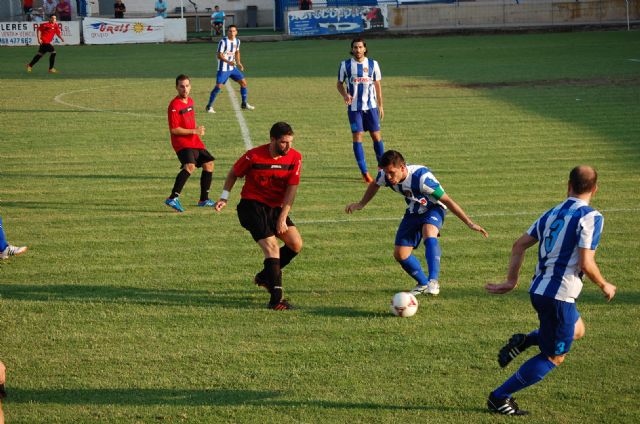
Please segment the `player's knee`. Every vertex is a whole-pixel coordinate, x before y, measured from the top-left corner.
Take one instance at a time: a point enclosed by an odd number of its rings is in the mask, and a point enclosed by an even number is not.
[[[576,325],[576,328],[574,332],[574,335],[573,340],[578,340],[584,337],[586,331],[584,326],[577,327]]]
[[[187,172],[191,174],[196,169],[196,165],[192,163],[186,163],[188,164],[184,164],[183,169],[187,171]]]
[[[559,366],[564,362],[565,358],[566,355],[564,354],[562,355],[557,355],[548,357],[548,358],[555,366]]]
[[[401,262],[407,259],[408,255],[401,251],[396,249],[393,253],[393,256],[396,261]]]
[[[203,165],[203,169],[208,172],[213,172],[214,168],[214,163],[215,162],[211,161],[204,164]]]

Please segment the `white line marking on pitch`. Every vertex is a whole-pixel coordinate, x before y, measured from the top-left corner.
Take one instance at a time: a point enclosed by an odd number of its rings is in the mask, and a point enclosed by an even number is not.
[[[296,223],[303,224],[319,224],[348,223],[352,222],[356,223],[374,221],[400,221],[402,216],[396,216],[394,217],[366,218],[340,219],[314,220],[295,220]],[[541,212],[493,212],[495,213],[473,214],[468,215],[475,218],[480,217],[501,217],[537,215],[541,215]],[[600,211],[604,213],[627,212],[635,213],[640,212],[640,208],[619,209],[615,208],[613,209],[604,209]]]
[[[147,117],[158,118],[160,115],[143,114],[131,112],[120,111],[116,111],[104,109],[96,108],[89,107],[67,102],[61,99],[65,96],[82,92],[92,91],[98,88],[93,87],[91,88],[83,89],[60,93],[52,99],[57,103],[73,108],[88,111],[97,112],[101,112],[117,114],[134,116],[139,117]],[[119,87],[123,85],[113,85],[111,86],[99,87],[99,89],[105,89],[115,87]]]
[[[628,59],[629,61],[636,62],[640,62],[640,59]]]
[[[237,96],[233,89],[233,88],[228,80],[225,86],[228,94],[232,105],[235,112],[238,123],[239,123],[243,139],[246,149],[249,150],[253,148],[249,130],[246,122],[243,115],[242,110],[238,101]]]

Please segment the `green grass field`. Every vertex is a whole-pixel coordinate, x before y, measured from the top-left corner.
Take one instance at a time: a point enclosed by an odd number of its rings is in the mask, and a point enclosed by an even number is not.
[[[176,215],[163,205],[179,167],[169,142],[165,108],[175,94],[174,77],[181,72],[191,75],[198,120],[208,131],[203,140],[217,159],[212,194],[217,197],[229,167],[246,149],[226,90],[218,96],[216,116],[203,113],[214,73],[212,44],[59,47],[56,75],[48,75],[46,57],[28,75],[23,68],[37,48],[0,48],[0,211],[10,243],[30,245],[26,255],[0,263],[0,358],[8,365],[7,423],[215,423],[219,422],[390,423],[505,423],[514,420],[486,412],[486,395],[534,352],[528,352],[503,371],[495,361],[497,351],[513,332],[528,332],[538,324],[526,293],[536,254],[529,251],[518,291],[498,298],[484,293],[483,284],[504,278],[511,244],[540,213],[564,199],[568,172],[575,164],[590,163],[600,172],[600,190],[592,205],[603,211],[606,223],[597,258],[604,275],[619,288],[617,297],[607,305],[596,286],[587,281],[578,305],[587,328],[586,337],[574,345],[564,365],[516,397],[534,415],[517,421],[536,423],[640,423],[639,393],[640,247],[637,222],[640,217],[640,37],[639,31],[386,39],[369,39],[370,56],[381,62],[386,115],[382,127],[386,147],[402,151],[410,162],[429,165],[450,195],[491,235],[486,241],[450,214],[443,230],[441,295],[423,299],[416,317],[397,319],[387,311],[391,295],[415,285],[392,258],[393,239],[405,202],[389,190],[382,191],[366,209],[348,217],[344,205],[359,200],[364,190],[353,156],[345,111],[335,87],[338,62],[348,56],[349,40],[316,40],[243,44],[242,53],[254,111],[244,114],[254,145],[266,143],[271,123],[285,119],[297,130],[295,146],[304,156],[303,177],[292,215],[306,243],[302,253],[283,273],[288,296],[300,309],[278,313],[266,309],[266,294],[251,283],[263,260],[258,247],[238,223],[233,206],[219,214],[194,207],[199,191],[199,172],[188,182],[181,198],[188,212]],[[238,185],[231,194],[231,206],[240,198]],[[373,167],[373,150],[366,142],[367,159]],[[424,262],[423,247],[416,254]]]

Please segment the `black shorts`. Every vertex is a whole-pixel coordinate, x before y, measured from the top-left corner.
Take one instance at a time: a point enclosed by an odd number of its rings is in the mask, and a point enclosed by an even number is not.
[[[237,212],[239,220],[242,226],[250,232],[255,241],[267,238],[276,235],[276,228],[277,220],[282,210],[282,207],[271,207],[263,203],[254,200],[242,199],[237,206]],[[289,226],[296,226],[287,215],[286,224]]]
[[[39,48],[38,52],[42,54],[49,53],[54,53],[55,51],[55,49],[52,44],[41,44],[39,47]]]
[[[181,150],[176,153],[181,164],[184,165],[190,163],[195,164],[199,168],[205,163],[210,162],[216,160],[207,149],[198,149],[186,148]]]

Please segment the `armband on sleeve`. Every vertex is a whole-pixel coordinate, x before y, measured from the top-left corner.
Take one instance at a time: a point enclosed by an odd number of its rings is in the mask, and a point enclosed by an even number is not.
[[[439,187],[432,192],[434,193],[431,193],[432,196],[438,200],[442,197],[445,193],[444,189],[440,186],[437,186]]]

